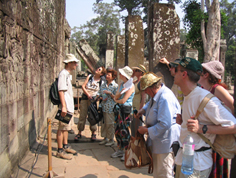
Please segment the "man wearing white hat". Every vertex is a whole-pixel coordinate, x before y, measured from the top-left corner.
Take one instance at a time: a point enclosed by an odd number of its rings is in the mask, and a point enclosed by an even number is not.
[[[72,116],[74,112],[74,103],[72,86],[71,81],[70,72],[76,69],[77,63],[79,60],[72,54],[67,54],[65,60],[63,61],[65,64],[65,68],[59,73],[58,80],[58,87],[59,95],[61,103],[58,108],[61,109],[61,117],[65,117],[67,113],[70,113]],[[72,157],[71,157],[64,152],[75,154],[76,154],[76,151],[72,149],[71,148],[68,144],[68,130],[71,130],[71,121],[67,124],[60,121],[57,133],[57,135],[58,151],[56,156],[60,158],[67,159],[72,159]]]

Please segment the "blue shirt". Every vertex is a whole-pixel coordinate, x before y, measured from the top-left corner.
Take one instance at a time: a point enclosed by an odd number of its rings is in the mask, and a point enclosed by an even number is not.
[[[130,106],[132,106],[132,104],[135,92],[133,92],[123,105]],[[122,83],[120,87],[119,93],[124,87],[123,85],[125,84],[123,83]],[[123,93],[119,99],[122,99],[124,97],[125,93]]]
[[[161,154],[168,153],[172,151],[171,146],[174,140],[173,141],[174,135],[171,134],[174,133],[179,133],[180,131],[180,127],[175,127],[176,121],[176,117],[178,113],[181,113],[181,108],[177,99],[172,91],[163,84],[162,85],[162,86],[153,98],[149,99],[151,100],[142,108],[145,110],[146,120],[146,124],[148,127],[148,146],[152,146],[152,152],[156,154]]]

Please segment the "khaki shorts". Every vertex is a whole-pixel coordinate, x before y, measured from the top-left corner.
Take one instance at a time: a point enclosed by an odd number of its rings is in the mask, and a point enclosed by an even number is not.
[[[59,121],[58,131],[59,130],[67,130],[68,131],[72,129],[72,123],[74,122],[72,122],[74,118],[74,117],[73,115],[69,123],[67,124],[63,122]]]

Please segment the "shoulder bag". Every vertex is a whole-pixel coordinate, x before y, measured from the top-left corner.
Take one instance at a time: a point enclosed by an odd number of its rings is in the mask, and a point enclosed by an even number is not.
[[[228,159],[232,159],[236,153],[236,138],[234,134],[217,134],[213,144],[211,143],[209,139],[204,136],[203,134],[199,133],[198,134],[206,143],[210,145],[213,150],[219,154],[224,158]],[[206,105],[211,98],[215,96],[211,93],[210,93],[208,94],[207,94],[200,104],[196,114],[195,119],[196,119],[203,110]],[[223,106],[225,106],[224,104]]]

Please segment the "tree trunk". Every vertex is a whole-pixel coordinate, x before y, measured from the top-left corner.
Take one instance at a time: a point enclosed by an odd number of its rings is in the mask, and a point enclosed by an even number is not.
[[[204,53],[204,62],[207,62],[215,60],[219,60],[220,40],[221,21],[220,14],[220,10],[219,1],[217,0],[213,0],[213,2],[211,4],[209,0],[205,0],[206,3],[204,3],[204,0],[201,0],[201,9],[203,13],[204,11],[204,4],[206,4],[207,11],[208,15],[208,19],[206,31],[205,30],[205,22],[206,21],[202,20],[201,25],[201,33],[203,41]]]

